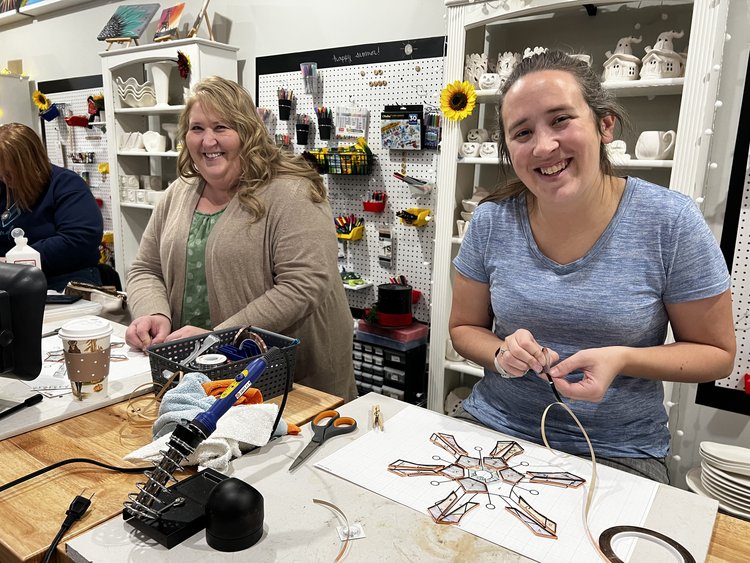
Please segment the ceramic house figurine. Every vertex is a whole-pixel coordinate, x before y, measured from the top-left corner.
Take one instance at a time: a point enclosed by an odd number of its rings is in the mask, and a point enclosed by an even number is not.
[[[643,39],[630,36],[620,38],[614,53],[608,51],[604,54],[607,58],[603,65],[604,69],[603,78],[605,82],[625,81],[638,79],[641,62],[639,58],[633,55],[632,50],[632,45],[640,43]]]
[[[480,54],[474,53],[465,56],[464,80],[470,82],[475,88],[479,88],[479,80],[482,75],[483,74],[487,73],[487,54]]]
[[[485,129],[477,128],[475,129],[471,129],[467,134],[466,141],[474,143],[481,143],[489,141],[489,132]]]
[[[508,51],[498,54],[496,71],[500,78],[500,87],[504,84],[516,66],[522,59],[521,54]]]
[[[683,76],[685,67],[685,57],[681,54],[674,51],[673,39],[684,37],[684,32],[667,31],[660,33],[653,48],[649,46],[645,47],[646,54],[642,60],[642,67],[640,73],[641,79],[674,78]]]

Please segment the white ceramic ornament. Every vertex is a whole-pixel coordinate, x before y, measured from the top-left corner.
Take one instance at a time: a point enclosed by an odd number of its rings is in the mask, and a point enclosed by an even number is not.
[[[479,89],[486,90],[495,90],[500,87],[501,83],[500,75],[496,73],[485,73],[480,76],[479,81]]]
[[[639,71],[641,64],[641,60],[632,53],[632,44],[638,44],[642,41],[641,37],[626,36],[619,39],[614,54],[610,51],[604,52],[607,59],[603,64],[604,69],[603,76],[603,81],[611,82],[637,80],[639,75]]]
[[[497,128],[492,131],[491,136],[490,138],[492,142],[499,143],[500,141],[500,137],[501,131]]]
[[[479,156],[482,158],[498,158],[498,148],[496,142],[483,142],[480,147]]]
[[[485,142],[489,140],[489,135],[486,129],[480,128],[473,129],[469,129],[466,139],[467,142],[477,143],[481,143]]]
[[[461,147],[460,154],[464,157],[478,157],[481,144],[477,142],[464,142]]]
[[[656,42],[653,48],[649,46],[645,47],[646,54],[642,60],[642,67],[640,71],[640,77],[643,79],[653,79],[676,78],[684,75],[685,65],[685,56],[674,51],[673,39],[684,37],[684,32],[665,31],[659,34]]]
[[[487,54],[480,54],[474,53],[465,56],[464,80],[470,82],[475,88],[479,88],[479,79],[481,75],[487,73]]]

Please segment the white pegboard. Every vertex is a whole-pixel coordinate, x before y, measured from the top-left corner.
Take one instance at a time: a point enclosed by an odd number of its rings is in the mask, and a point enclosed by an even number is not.
[[[90,129],[83,127],[69,127],[62,118],[67,115],[78,115],[88,117],[87,108],[87,97],[102,94],[102,87],[71,91],[48,93],[48,98],[53,102],[60,105],[61,116],[50,122],[43,121],[48,155],[53,164],[70,169],[80,175],[87,171],[91,189],[95,198],[99,198],[104,202],[101,208],[105,230],[112,230],[112,211],[109,178],[98,171],[98,164],[108,162],[107,139],[103,126],[94,126]],[[90,163],[75,163],[70,155],[76,153],[94,153],[94,161]]]
[[[750,154],[749,157],[739,218],[732,267],[732,286],[733,306],[737,344],[735,367],[733,373],[727,378],[715,382],[716,386],[744,391],[744,373],[750,373],[750,279],[747,272],[750,267]]]
[[[434,221],[420,228],[401,224],[396,212],[412,207],[430,208],[434,213],[436,202],[436,190],[425,196],[416,196],[407,184],[393,177],[393,172],[401,172],[409,176],[431,182],[436,181],[438,152],[434,150],[408,151],[382,149],[380,135],[381,113],[386,105],[419,104],[437,109],[443,81],[444,57],[429,58],[318,69],[318,92],[315,96],[304,93],[302,76],[299,71],[259,75],[259,106],[273,110],[275,119],[271,134],[288,134],[297,154],[309,149],[353,144],[354,140],[322,141],[318,136],[314,107],[324,106],[333,110],[335,123],[335,107],[352,104],[369,110],[367,142],[375,157],[372,174],[368,176],[324,175],[334,216],[354,214],[365,219],[365,236],[359,241],[347,242],[345,256],[339,263],[348,270],[357,272],[374,286],[358,291],[347,291],[350,306],[357,308],[369,307],[377,298],[376,285],[389,282],[389,277],[403,274],[412,287],[422,292],[422,297],[412,310],[416,318],[424,322],[430,321],[432,266],[435,232]],[[378,228],[389,225],[396,241],[396,262],[391,268],[384,268],[378,260]],[[278,120],[278,88],[292,89],[296,100],[292,118],[288,121]],[[310,136],[306,147],[295,144],[295,114],[305,114],[311,117]],[[389,195],[384,213],[364,212],[362,203],[372,191],[384,191]]]

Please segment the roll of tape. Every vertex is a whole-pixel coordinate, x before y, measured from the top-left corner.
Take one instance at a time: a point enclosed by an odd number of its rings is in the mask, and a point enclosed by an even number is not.
[[[222,364],[226,362],[227,360],[226,356],[222,354],[204,354],[195,359],[195,363],[204,366],[214,366]]]
[[[599,546],[603,553],[611,563],[623,563],[623,560],[616,555],[612,547],[612,542],[615,536],[622,536],[631,537],[648,540],[660,545],[675,556],[675,560],[684,563],[696,563],[694,557],[688,552],[686,548],[671,538],[659,532],[645,528],[636,526],[614,526],[603,531],[599,537]]]

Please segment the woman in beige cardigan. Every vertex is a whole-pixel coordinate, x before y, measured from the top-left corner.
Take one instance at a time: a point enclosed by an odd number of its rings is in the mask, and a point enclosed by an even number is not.
[[[142,349],[166,341],[193,336],[207,330],[252,325],[301,340],[295,364],[297,382],[349,399],[356,397],[351,354],[352,319],[337,266],[337,247],[333,218],[321,177],[303,160],[274,146],[247,91],[232,81],[213,76],[197,84],[179,120],[178,137],[184,141],[178,159],[179,178],[173,182],[151,216],[126,281],[134,320],[125,334],[129,345]]]

